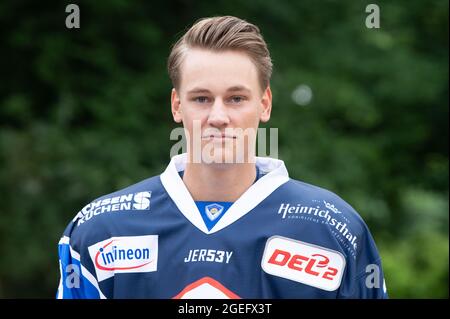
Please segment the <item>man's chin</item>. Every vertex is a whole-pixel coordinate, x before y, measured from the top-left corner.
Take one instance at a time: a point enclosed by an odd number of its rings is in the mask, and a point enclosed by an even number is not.
[[[196,158],[201,158],[201,163],[204,164],[224,165],[249,163],[251,162],[250,158],[253,158],[246,152],[237,152],[235,148],[219,146],[211,150],[204,149],[201,155]]]

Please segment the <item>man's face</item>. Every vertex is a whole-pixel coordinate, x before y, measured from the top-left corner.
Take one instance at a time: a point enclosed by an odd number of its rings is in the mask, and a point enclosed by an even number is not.
[[[253,151],[259,121],[269,121],[271,108],[271,92],[269,87],[262,92],[259,82],[257,69],[253,62],[245,53],[234,51],[214,52],[209,50],[195,49],[189,49],[181,65],[181,80],[178,90],[172,89],[172,111],[175,121],[183,123],[186,133],[191,161],[193,157],[193,152],[202,153],[202,160],[207,155],[216,163],[222,163],[231,158],[234,162],[239,161],[237,156],[244,154],[246,163],[252,157],[248,157],[249,151]],[[197,147],[193,146],[197,140]]]

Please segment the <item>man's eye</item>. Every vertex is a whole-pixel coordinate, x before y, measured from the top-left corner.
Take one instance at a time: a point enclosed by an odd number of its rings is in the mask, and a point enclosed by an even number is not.
[[[195,96],[194,101],[200,103],[205,103],[209,102],[209,101],[208,97],[204,96],[199,96],[201,97],[196,97]]]
[[[234,96],[230,98],[230,102],[234,104],[238,104],[244,101],[245,98],[242,96]]]

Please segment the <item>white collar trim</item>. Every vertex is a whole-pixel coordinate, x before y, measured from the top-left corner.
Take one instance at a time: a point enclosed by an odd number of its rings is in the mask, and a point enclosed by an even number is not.
[[[266,157],[256,157],[256,164],[262,173],[267,173],[252,185],[228,210],[212,229],[208,230],[194,201],[178,173],[180,171],[184,170],[186,165],[187,154],[183,153],[172,158],[166,169],[160,176],[162,184],[180,211],[193,225],[206,234],[212,234],[232,224],[250,211],[266,198],[274,191],[289,180],[288,173],[283,161]]]

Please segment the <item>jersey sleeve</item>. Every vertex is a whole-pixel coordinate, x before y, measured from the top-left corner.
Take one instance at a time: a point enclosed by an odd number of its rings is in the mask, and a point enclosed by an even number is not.
[[[105,298],[100,289],[96,278],[81,262],[80,254],[75,248],[71,246],[70,230],[74,227],[72,222],[67,228],[59,242],[58,248],[60,275],[60,280],[56,296],[57,299],[103,299]]]
[[[360,236],[361,240],[358,249],[358,253],[354,259],[348,262],[346,274],[344,276],[343,281],[337,298],[360,299],[387,299],[388,297],[381,260],[373,238],[365,223],[361,221],[363,225],[363,232]]]
[[[358,276],[354,282],[353,294],[350,296],[351,298],[366,299],[387,299],[388,296],[385,283],[384,276],[381,264],[381,260],[368,265],[367,269]]]

